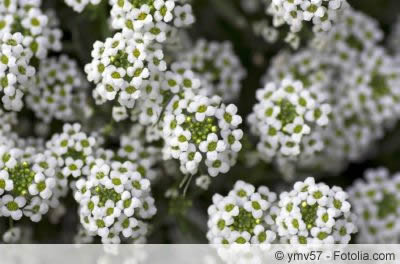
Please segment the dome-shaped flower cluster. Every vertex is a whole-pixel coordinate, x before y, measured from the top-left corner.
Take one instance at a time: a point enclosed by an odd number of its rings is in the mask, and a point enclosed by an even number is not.
[[[81,130],[81,125],[77,123],[73,124],[68,124],[68,123],[63,126],[63,132],[58,134],[54,134],[50,140],[45,145],[60,162],[61,172],[57,177],[64,179],[65,185],[68,177],[77,178],[83,175],[89,168],[90,163],[93,161],[94,149],[96,146],[96,139],[93,137],[88,135]]]
[[[353,204],[354,211],[357,216],[357,226],[359,230],[357,238],[358,243],[378,244],[381,243],[387,244],[394,243],[399,243],[400,239],[400,225],[398,221],[400,212],[399,210],[400,200],[399,189],[400,191],[400,175],[396,174],[390,177],[388,169],[382,168],[366,170],[364,180],[356,180],[352,186],[348,190],[350,202]]]
[[[111,13],[112,23],[112,27],[118,30],[122,29],[122,33],[129,35],[138,33],[142,33],[146,39],[155,40],[159,42],[165,42],[168,32],[170,32],[174,29],[184,27],[194,23],[195,19],[192,13],[192,7],[184,0],[110,0],[112,7]]]
[[[24,216],[29,217],[31,221],[36,222],[40,221],[43,215],[47,213],[52,203],[51,199],[55,188],[56,180],[57,160],[47,152],[41,153],[37,152],[34,148],[18,149],[20,148],[9,148],[5,145],[0,145],[0,216],[9,217],[14,220],[19,220]]]
[[[335,88],[330,90],[330,102],[333,107],[330,124],[323,134],[325,146],[323,155],[319,155],[319,164],[327,170],[340,171],[348,161],[357,161],[363,159],[373,143],[384,135],[385,129],[392,126],[399,118],[398,100],[399,96],[399,67],[395,60],[382,48],[378,44],[383,35],[375,20],[355,11],[349,7],[343,13],[339,23],[335,25],[332,31],[327,33],[329,37],[323,38],[325,42],[319,56],[324,57],[326,67],[336,68],[334,74],[338,77],[339,81]],[[317,40],[322,36],[317,36]]]
[[[36,72],[35,89],[30,90],[26,98],[27,106],[35,112],[36,116],[48,123],[54,118],[60,120],[67,121],[76,120],[79,115],[78,110],[84,111],[85,105],[88,84],[82,73],[78,69],[77,63],[73,60],[64,55],[58,58],[50,58],[44,61],[40,64],[37,74]]]
[[[23,105],[22,98],[24,94],[32,83],[32,78],[35,73],[35,69],[31,64],[32,58],[45,59],[49,50],[57,51],[61,49],[61,32],[57,27],[57,23],[51,15],[44,14],[39,7],[42,1],[38,0],[31,1],[15,0],[11,1],[2,1],[0,4],[0,44],[1,48],[0,55],[0,91],[2,94],[2,102],[6,110],[20,111]]]
[[[146,126],[152,125],[154,129],[148,126],[146,133],[146,137],[149,142],[160,139],[161,136],[160,129],[157,125],[163,118],[165,114],[173,110],[176,99],[179,98],[178,94],[188,91],[195,93],[203,93],[202,84],[198,76],[192,72],[186,63],[174,62],[171,65],[171,70],[161,73],[155,74],[143,83],[142,88],[142,94],[138,101],[136,106],[131,113],[131,119],[134,121],[138,121],[141,125]]]
[[[292,32],[298,32],[303,28],[303,23],[311,21],[313,25],[313,30],[316,32],[323,31],[327,31],[331,29],[332,25],[337,20],[337,14],[342,8],[346,0],[275,0],[272,1],[268,8],[268,13],[273,16],[274,26],[280,26],[284,24],[289,25]]]
[[[190,91],[186,91],[181,98],[178,95],[171,103],[172,110],[166,114],[163,120],[163,137],[165,141],[165,146],[163,150],[164,158],[172,158],[180,160],[181,167],[181,171],[186,174],[193,174],[197,173],[200,165],[205,164],[208,170],[209,175],[216,176],[221,173],[226,173],[236,161],[236,157],[242,146],[240,142],[243,135],[242,130],[238,128],[242,121],[241,117],[237,115],[237,107],[232,104],[227,106],[221,102],[221,98],[217,96],[210,98],[200,95],[195,95]]]
[[[378,24],[375,20],[362,13],[355,10],[346,3],[346,6],[340,14],[338,18],[338,21],[330,31],[316,34],[312,44],[313,48],[322,50],[325,58],[329,64],[346,70],[350,70],[359,63],[360,58],[362,54],[376,48],[378,44],[383,38],[383,33]]]
[[[122,163],[116,161],[109,164],[105,161],[101,159],[97,159],[91,167],[90,172],[87,179],[81,179],[76,182],[76,190],[74,196],[80,207],[79,212],[82,225],[86,229],[93,235],[99,235],[102,239],[102,243],[120,243],[122,239],[131,242],[143,242],[147,231],[147,225],[146,221],[156,214],[156,210],[153,199],[150,192],[150,184],[149,180],[143,178],[139,172],[134,169],[133,164],[129,161]]]
[[[105,42],[97,41],[94,45],[94,49],[92,52],[93,61],[85,66],[85,71],[88,76],[88,80],[96,84],[96,88],[94,94],[98,104],[117,99],[120,105],[127,108],[133,108],[136,100],[139,98],[141,92],[140,88],[144,80],[148,79],[151,71],[163,71],[167,68],[163,60],[163,51],[156,45],[150,45],[149,40],[147,40],[140,34],[131,38],[126,38],[122,33],[117,33],[111,38],[107,38]]]
[[[216,194],[213,197],[213,203],[208,209],[209,218],[208,223],[208,230],[207,237],[211,244],[243,244],[247,243],[256,244],[270,244],[274,242],[277,236],[271,227],[274,223],[272,216],[273,214],[272,206],[276,199],[276,194],[272,192],[265,186],[261,186],[257,189],[252,185],[239,180],[226,197]]]
[[[304,136],[310,134],[311,130],[316,126],[326,126],[329,120],[328,117],[332,109],[318,93],[313,93],[309,90],[304,88],[302,81],[294,81],[290,79],[284,79],[279,84],[271,83],[266,84],[265,88],[257,91],[257,97],[258,103],[253,107],[253,112],[248,119],[254,134],[260,136],[260,141],[257,146],[263,158],[268,161],[279,155],[290,156],[294,156],[299,155],[302,150],[301,145]]]
[[[213,41],[209,42],[203,39],[196,41],[195,46],[180,56],[181,61],[185,62],[195,72],[201,77],[203,88],[205,88],[208,95],[217,95],[221,96],[223,100],[227,102],[235,100],[239,97],[241,82],[246,75],[246,71],[241,64],[239,59],[235,54],[231,43],[227,41],[222,43],[214,42]]]
[[[392,127],[399,117],[399,63],[377,44],[382,40],[383,33],[379,28],[375,20],[351,8],[347,3],[330,32],[322,32],[318,33],[308,47],[293,54],[282,52],[275,57],[270,68],[263,79],[263,85],[270,83],[279,83],[285,79],[300,80],[305,90],[310,91],[312,99],[319,98],[324,105],[330,105],[327,115],[329,122],[324,126],[314,126],[308,135],[303,135],[299,153],[295,158],[278,157],[274,164],[288,177],[294,176],[296,169],[302,169],[328,172],[332,174],[339,172],[351,161],[358,161],[364,158],[373,143],[384,135],[385,129]],[[253,124],[260,126],[259,119],[255,119],[255,111],[249,117],[250,122],[253,126],[253,133],[259,135]],[[260,150],[263,141],[261,139],[258,145],[260,156],[265,158],[264,147]],[[260,108],[261,102],[254,106]],[[276,137],[282,140],[284,136]],[[267,147],[272,143],[268,142]]]
[[[278,227],[278,233],[283,243],[300,244],[332,244],[336,243],[345,244],[349,243],[352,234],[356,232],[356,228],[352,213],[350,211],[351,206],[348,200],[348,195],[339,187],[330,187],[323,183],[316,184],[314,178],[308,178],[303,182],[296,182],[292,191],[281,193],[279,200],[279,211],[276,219],[276,223]]]
[[[145,134],[146,132],[143,126],[137,125],[133,125],[128,133],[121,135],[120,140],[120,147],[117,152],[116,151],[117,156],[116,160],[130,161],[135,165],[135,170],[139,172],[143,178],[154,180],[158,175],[157,171],[154,167],[162,160],[161,148],[147,143]]]

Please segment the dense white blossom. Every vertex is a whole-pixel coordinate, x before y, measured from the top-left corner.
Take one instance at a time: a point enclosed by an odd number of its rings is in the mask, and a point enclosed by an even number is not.
[[[242,122],[241,118],[237,113],[237,107],[232,104],[227,106],[221,102],[221,98],[217,96],[210,98],[200,95],[195,95],[189,89],[181,96],[175,96],[170,104],[171,108],[165,115],[163,119],[163,137],[166,143],[163,152],[165,160],[171,158],[179,160],[181,165],[180,170],[186,174],[193,174],[197,173],[200,165],[205,164],[208,170],[208,174],[214,177],[221,173],[227,173],[236,161],[236,157],[242,146],[240,142],[244,132],[238,127]]]
[[[337,20],[337,13],[340,12],[346,0],[272,0],[272,1],[268,8],[268,13],[273,16],[273,22],[276,27],[286,24],[289,25],[292,32],[298,32],[302,29],[304,22],[312,22],[313,26],[313,30],[317,32],[322,31],[327,31],[331,29],[332,25]]]
[[[178,0],[110,0],[111,8],[112,27],[116,29],[122,29],[123,35],[130,36],[139,33],[143,34],[144,38],[150,40],[155,40],[158,42],[163,42],[166,40],[168,33],[178,26],[178,28],[188,26],[194,23],[195,19],[192,13],[192,8],[190,4],[184,3],[186,1]]]
[[[141,243],[147,232],[147,225],[146,220],[154,216],[156,212],[153,199],[150,192],[150,183],[148,179],[143,178],[139,172],[134,169],[134,165],[128,161],[121,163],[116,161],[109,163],[101,159],[97,159],[91,167],[90,173],[86,179],[81,179],[76,182],[76,190],[74,196],[80,207],[79,212],[82,225],[89,233],[95,234],[101,237],[103,243],[120,243],[121,240]]]
[[[141,87],[149,77],[152,71],[163,71],[167,68],[162,61],[164,56],[162,50],[155,44],[151,44],[143,35],[138,34],[131,38],[126,38],[122,33],[116,33],[112,38],[108,38],[104,43],[99,41],[94,44],[92,54],[93,59],[91,63],[87,64],[85,68],[89,81],[96,83],[95,95],[99,97],[98,103],[102,103],[109,101],[117,100],[120,105],[127,108],[133,108],[136,100],[141,96]]]
[[[326,126],[329,121],[328,115],[332,112],[330,105],[325,103],[324,98],[318,93],[313,93],[313,89],[306,89],[301,81],[294,81],[290,79],[285,79],[277,84],[273,82],[266,84],[265,88],[258,90],[256,95],[258,102],[253,109],[253,113],[249,116],[248,120],[254,133],[260,137],[260,141],[257,146],[261,154],[262,158],[268,161],[280,155],[287,156],[297,156],[303,151],[310,151],[304,145],[303,141],[306,136],[311,134],[313,129],[317,126]]]
[[[348,200],[348,194],[339,187],[335,186],[331,188],[323,183],[316,184],[314,178],[309,177],[303,182],[296,182],[293,189],[289,192],[284,192],[280,194],[279,201],[279,211],[276,219],[276,223],[278,227],[278,233],[282,243],[301,244],[335,244],[333,243],[346,244],[350,243],[351,235],[357,231],[354,218],[350,210],[351,206]]]
[[[384,168],[366,170],[364,179],[357,179],[348,190],[349,195],[349,199],[353,206],[354,212],[357,216],[357,226],[359,230],[357,238],[357,243],[377,244],[382,243],[386,244],[399,243],[400,235],[400,225],[398,221],[399,215],[399,204],[400,198],[399,194],[400,180],[400,175],[396,174],[391,177],[388,170]]]
[[[53,118],[65,121],[70,121],[77,118],[84,113],[85,107],[88,84],[82,73],[78,70],[78,66],[76,62],[66,56],[62,56],[59,58],[51,58],[42,62],[36,74],[35,89],[30,90],[26,98],[28,107],[34,111],[38,118],[43,119],[46,123],[50,122]]]
[[[215,244],[270,244],[274,242],[276,238],[276,234],[271,227],[274,223],[273,218],[274,213],[273,204],[276,199],[276,194],[272,192],[265,186],[261,186],[257,189],[252,185],[241,181],[237,181],[234,187],[227,196],[222,196],[216,193],[213,197],[213,203],[208,209],[209,216],[207,237],[210,243]]]
[[[20,149],[16,148],[9,148],[5,145],[1,145],[0,148],[0,205],[0,216],[9,217],[14,220],[19,220],[24,216],[29,217],[32,222],[39,222],[44,214],[48,212],[50,206],[54,205],[52,198],[58,198],[53,196],[56,184],[57,161],[49,152],[39,153],[33,148]]]
[[[32,59],[36,58],[40,59],[44,59],[49,51],[59,51],[61,48],[61,38],[62,34],[58,28],[58,23],[50,12],[47,14],[42,12],[40,8],[41,1],[37,0],[33,1],[13,0],[15,1],[3,1],[0,5],[0,43],[1,47],[0,54],[0,91],[2,95],[2,102],[5,109],[15,111],[20,111],[23,106],[23,96],[33,84],[33,77],[35,73],[35,69],[32,65]]]
[[[217,95],[221,96],[223,100],[229,102],[237,99],[239,96],[241,88],[241,82],[246,75],[246,72],[234,51],[231,43],[227,41],[222,43],[214,42],[209,42],[203,39],[196,41],[196,45],[186,52],[182,53],[180,57],[182,62],[186,62],[193,71],[199,74],[202,80],[203,89],[204,87],[208,95]]]
[[[90,167],[94,160],[95,149],[96,145],[96,139],[92,136],[88,135],[81,130],[81,125],[77,123],[71,124],[66,123],[63,127],[62,133],[54,134],[50,140],[46,144],[46,148],[50,150],[53,156],[57,158],[58,165],[60,169],[59,173],[57,175],[57,191],[56,196],[63,197],[67,195],[69,189],[68,187],[69,181],[85,176],[87,177]]]

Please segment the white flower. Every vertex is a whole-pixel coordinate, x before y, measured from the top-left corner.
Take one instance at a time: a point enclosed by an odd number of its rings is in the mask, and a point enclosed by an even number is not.
[[[10,191],[14,189],[13,181],[9,179],[9,175],[7,171],[0,171],[0,195],[1,195],[6,191]]]
[[[1,211],[2,215],[6,217],[10,217],[14,220],[19,220],[22,218],[23,214],[21,208],[23,208],[24,207],[26,203],[26,199],[24,197],[20,196],[14,198],[10,195],[4,195],[1,200],[2,204]]]
[[[226,147],[223,141],[219,140],[217,135],[213,133],[212,133],[207,136],[207,141],[204,141],[200,143],[199,148],[203,153],[206,153],[208,159],[212,161],[215,161],[218,157],[218,153],[224,151]]]

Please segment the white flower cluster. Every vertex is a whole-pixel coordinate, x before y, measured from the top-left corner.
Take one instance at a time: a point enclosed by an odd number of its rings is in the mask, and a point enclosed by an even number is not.
[[[45,59],[49,50],[58,51],[61,49],[61,37],[62,33],[57,27],[57,22],[50,12],[48,15],[43,13],[39,7],[42,1],[38,0],[29,1],[17,0],[10,0],[0,2],[0,44],[1,48],[0,55],[0,90],[3,94],[2,101],[5,109],[16,111],[20,111],[23,105],[22,98],[24,94],[32,84],[32,78],[35,73],[35,68],[31,65],[32,58]]]
[[[345,244],[349,243],[351,237],[357,230],[354,221],[354,217],[350,210],[351,206],[348,200],[348,195],[339,187],[335,186],[331,188],[323,183],[316,184],[314,178],[308,178],[303,182],[296,182],[292,191],[282,193],[279,198],[279,212],[275,222],[278,226],[278,233],[283,243],[288,242],[292,244],[335,244],[333,243]]]
[[[334,74],[339,81],[334,89],[330,90],[330,100],[333,107],[332,115],[332,121],[323,135],[325,143],[324,154],[319,156],[319,164],[326,169],[336,171],[345,166],[348,161],[357,161],[363,158],[374,142],[382,137],[386,128],[390,127],[398,120],[400,115],[398,105],[400,93],[399,87],[400,81],[400,69],[394,58],[389,56],[385,50],[378,45],[384,33],[378,27],[377,22],[361,13],[355,11],[349,7],[345,9],[338,22],[331,32],[316,37],[316,41],[323,43],[319,56],[324,58],[326,67],[336,68]]]
[[[148,39],[155,40],[159,42],[165,42],[168,33],[182,27],[188,26],[194,23],[195,19],[193,15],[191,5],[182,0],[110,0],[111,8],[112,27],[121,31],[129,36],[132,34],[141,33]]]
[[[311,43],[313,49],[322,50],[322,54],[330,65],[346,70],[352,70],[356,66],[358,66],[360,58],[365,52],[369,52],[377,47],[379,43],[383,38],[383,33],[378,24],[373,18],[369,17],[363,13],[355,10],[346,3],[345,7],[338,17],[337,23],[333,26],[331,30],[327,32],[321,32],[315,35],[315,39]]]
[[[181,53],[180,60],[187,63],[191,68],[195,72],[201,77],[202,85],[206,90],[208,95],[220,95],[225,102],[229,102],[238,99],[241,89],[241,81],[246,77],[246,72],[241,64],[239,59],[235,54],[231,43],[227,41],[222,43],[215,42],[211,41],[211,42],[201,39],[196,42],[195,46],[190,48],[187,52]]]
[[[157,78],[168,68],[164,58],[163,46],[159,43],[165,42],[169,37],[173,37],[176,28],[187,26],[194,22],[191,6],[184,1],[176,0],[110,0],[112,6],[111,15],[112,26],[119,31],[112,37],[103,42],[97,41],[92,52],[93,61],[85,66],[85,71],[88,76],[88,80],[96,84],[96,89],[92,92],[97,104],[101,104],[107,101],[112,101],[117,98],[118,102],[113,109],[113,117],[117,122],[128,118],[128,109],[145,107],[150,110],[139,114],[139,120],[144,121],[145,125],[156,122],[160,118],[161,108],[160,102],[155,101],[162,97],[154,91],[149,90],[148,87],[158,83]],[[169,25],[173,21],[174,26]],[[157,97],[151,97],[154,93]],[[158,109],[152,111],[153,107]]]
[[[299,32],[302,29],[304,21],[308,22],[311,21],[313,25],[313,29],[315,32],[324,31],[328,31],[332,28],[332,24],[337,20],[337,14],[344,4],[346,0],[272,0],[272,1],[268,8],[267,12],[273,16],[273,22],[276,27],[286,24],[290,26],[290,30],[295,33]]]
[[[85,71],[87,74],[88,80],[96,84],[96,88],[93,93],[97,103],[99,104],[114,100],[117,98],[120,105],[127,108],[133,108],[137,99],[139,98],[144,80],[148,79],[151,71],[166,71],[166,63],[163,61],[164,55],[161,49],[158,45],[152,44],[140,34],[134,36],[128,39],[123,33],[117,33],[111,38],[107,38],[104,43],[99,41],[95,43],[92,53],[93,61],[85,66]]]
[[[261,186],[256,190],[254,186],[239,180],[226,197],[216,194],[213,197],[213,203],[208,209],[209,216],[207,237],[210,243],[215,244],[243,244],[247,243],[254,244],[270,244],[275,241],[276,235],[272,228],[274,223],[273,216],[274,211],[272,206],[276,199],[276,194],[272,192],[265,186]]]
[[[323,183],[316,184],[314,178],[309,177],[303,182],[296,182],[292,191],[281,193],[279,200],[279,212],[276,218],[276,223],[278,227],[278,233],[283,243],[300,244],[335,244],[333,243],[345,244],[349,243],[351,237],[357,230],[354,221],[354,217],[350,210],[351,206],[348,200],[348,195],[339,187],[330,187]]]
[[[83,11],[87,5],[91,4],[93,5],[97,5],[102,1],[100,0],[64,0],[65,4],[66,4],[71,7],[72,7],[75,12],[79,12],[79,13]]]
[[[174,158],[180,160],[181,167],[181,171],[186,174],[197,174],[200,164],[205,164],[208,170],[208,174],[214,177],[221,173],[226,173],[236,163],[236,157],[242,146],[240,142],[244,132],[238,128],[242,121],[241,117],[237,113],[237,107],[232,104],[227,106],[221,102],[221,98],[217,96],[210,98],[200,95],[195,95],[189,90],[183,93],[182,99],[177,95],[171,103],[172,110],[167,112],[163,120],[163,137],[165,142],[165,146],[163,150],[164,155],[164,159]]]
[[[131,113],[131,119],[134,121],[138,121],[141,125],[146,126],[152,125],[154,129],[148,127],[146,133],[146,139],[150,142],[160,139],[162,127],[159,121],[161,121],[164,115],[176,106],[173,106],[174,102],[173,98],[179,98],[178,94],[187,90],[198,93],[202,92],[200,89],[201,84],[199,79],[189,68],[187,64],[176,62],[171,64],[171,69],[165,73],[155,74],[147,81],[145,81],[142,90],[142,95],[139,99],[137,105]]]
[[[154,180],[158,174],[154,167],[162,160],[161,148],[150,144],[146,144],[146,132],[143,126],[137,125],[133,125],[130,130],[129,133],[121,135],[120,140],[120,147],[116,153],[118,157],[116,160],[126,161],[130,161],[136,166],[135,170],[139,172],[142,177],[150,180]]]
[[[56,223],[66,212],[61,200],[71,189],[80,205],[79,213],[83,227],[86,231],[81,237],[81,241],[92,242],[95,235],[101,235],[103,243],[120,243],[121,239],[125,242],[143,243],[149,226],[145,221],[151,218],[157,212],[150,191],[150,179],[155,179],[157,172],[154,165],[161,159],[161,148],[148,145],[141,141],[144,137],[144,131],[142,126],[133,126],[130,133],[121,135],[121,147],[116,152],[99,147],[102,138],[96,135],[90,136],[83,132],[81,126],[77,123],[64,125],[62,133],[56,134],[48,141],[20,138],[11,130],[16,121],[15,112],[5,113],[1,111],[0,119],[5,122],[0,131],[0,217],[8,217],[14,220],[19,220],[24,216],[28,217],[34,222],[40,221],[43,215],[48,213],[49,220]],[[13,242],[17,237],[11,229],[5,236],[5,240]]]
[[[289,54],[285,52],[279,53],[273,60],[271,66],[263,80],[266,86],[270,82],[277,83],[281,83],[285,80],[300,80],[303,88],[311,97],[311,101],[317,100],[317,106],[316,112],[318,116],[321,113],[325,113],[319,121],[313,124],[309,122],[310,128],[310,132],[302,137],[302,139],[299,143],[299,154],[290,156],[277,155],[274,163],[283,174],[290,179],[294,176],[296,167],[309,167],[315,165],[318,154],[324,150],[325,144],[323,134],[327,128],[331,123],[332,116],[331,114],[333,102],[329,100],[329,88],[331,84],[333,75],[331,69],[327,69],[321,57],[316,57],[312,50],[306,49],[293,54]],[[253,132],[257,135],[261,134],[257,130],[258,124],[255,111],[248,117]],[[270,155],[266,156],[263,151],[259,152],[264,160],[269,161],[275,157]],[[259,104],[254,107],[260,108],[266,99],[262,98]],[[268,145],[263,146],[259,143],[259,150],[267,149]],[[259,96],[262,97],[262,90],[259,90]],[[323,110],[318,110],[319,107]],[[330,123],[326,124],[327,120]]]
[[[328,115],[331,113],[331,107],[320,93],[314,93],[312,88],[303,87],[303,82],[289,79],[285,79],[277,84],[273,82],[266,84],[265,88],[258,90],[256,95],[258,102],[254,107],[252,114],[248,117],[248,121],[251,126],[252,132],[260,138],[257,148],[264,160],[269,161],[282,155],[287,157],[296,156],[303,152],[313,153],[317,151],[321,142],[315,142],[315,144],[306,146],[308,140],[307,136],[318,126],[322,127],[327,125],[329,121]]]
[[[32,148],[21,149],[17,148],[10,148],[5,145],[0,145],[0,216],[9,217],[13,220],[19,220],[24,216],[29,217],[32,222],[39,222],[44,214],[48,212],[50,206],[58,205],[54,198],[53,194],[56,184],[57,160],[48,152],[41,153]]]
[[[66,121],[76,120],[79,115],[78,110],[83,111],[85,107],[86,96],[88,84],[83,74],[78,70],[78,66],[75,61],[64,55],[58,58],[51,58],[42,61],[36,74],[35,89],[30,90],[26,98],[27,106],[34,111],[37,117],[48,123],[54,118],[59,120]]]
[[[357,243],[377,244],[384,244],[399,243],[400,239],[400,224],[398,221],[400,214],[399,208],[400,202],[400,197],[399,193],[400,187],[400,175],[396,174],[390,177],[388,169],[383,168],[378,168],[365,171],[365,180],[356,180],[348,190],[350,202],[353,204],[354,211],[357,216],[357,226],[359,230],[357,238]]]
[[[134,165],[128,161],[123,163],[117,162],[108,163],[101,159],[97,159],[91,167],[90,172],[87,179],[81,179],[76,182],[76,190],[74,196],[80,207],[79,212],[82,225],[91,235],[99,235],[102,239],[102,243],[120,243],[122,239],[132,242],[143,243],[147,232],[147,224],[145,221],[154,216],[157,210],[154,205],[154,200],[151,195],[149,180],[143,178],[139,172],[134,169]]]
[[[46,148],[50,150],[53,156],[57,157],[59,163],[60,171],[57,176],[58,179],[57,184],[58,196],[65,196],[68,191],[68,178],[76,179],[82,176],[87,176],[89,172],[90,166],[94,159],[94,152],[96,141],[94,137],[88,136],[85,132],[81,131],[81,125],[77,123],[71,124],[66,123],[63,127],[63,132],[58,134],[54,134],[50,140],[46,144]]]
[[[386,128],[393,126],[400,116],[398,104],[400,93],[399,64],[378,44],[383,35],[376,22],[371,18],[354,10],[345,3],[346,7],[340,14],[337,21],[330,31],[317,34],[309,47],[294,54],[283,52],[276,56],[267,74],[263,79],[264,83],[278,83],[285,79],[300,80],[305,89],[310,91],[312,99],[319,98],[325,104],[330,104],[328,115],[329,123],[322,127],[316,126],[310,130],[310,134],[304,135],[299,154],[293,159],[278,157],[276,164],[281,171],[288,177],[293,176],[296,169],[312,169],[325,171],[331,173],[336,173],[343,169],[349,161],[357,161],[363,158],[374,142],[382,137]],[[254,112],[251,117],[253,124],[260,125],[255,121]],[[263,151],[259,152],[264,156]]]

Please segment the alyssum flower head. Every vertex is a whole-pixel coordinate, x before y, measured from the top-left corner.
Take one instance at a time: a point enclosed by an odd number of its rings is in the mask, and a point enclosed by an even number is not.
[[[207,237],[210,243],[215,244],[243,244],[247,243],[256,244],[271,244],[276,239],[276,234],[272,231],[273,219],[273,214],[272,205],[276,199],[276,194],[272,192],[266,187],[262,186],[257,189],[252,185],[239,180],[235,185],[232,191],[225,197],[218,194],[213,195],[213,203],[208,209],[209,216]]]
[[[276,221],[278,228],[278,233],[284,243],[288,242],[292,244],[335,244],[333,243],[345,244],[349,243],[352,234],[356,232],[356,227],[350,210],[351,206],[348,200],[348,195],[339,187],[330,187],[323,183],[316,184],[314,178],[309,177],[303,182],[296,182],[293,190],[289,192],[285,192],[280,195],[279,202],[279,212]]]
[[[0,216],[9,217],[13,220],[19,220],[24,216],[28,217],[34,222],[39,222],[44,214],[48,212],[56,182],[55,177],[57,162],[55,158],[48,153],[36,153],[33,148],[24,150],[16,148],[9,148],[4,145],[0,146]]]
[[[82,225],[86,229],[93,235],[99,235],[102,239],[102,243],[120,243],[121,239],[132,242],[143,242],[147,231],[147,224],[145,221],[155,215],[156,211],[153,199],[150,192],[150,181],[143,178],[139,172],[135,170],[133,164],[128,161],[123,163],[117,162],[113,162],[109,163],[101,159],[96,159],[90,170],[90,174],[87,179],[81,179],[76,182],[76,189],[74,197],[80,206],[79,212]]]
[[[85,71],[87,74],[88,80],[96,84],[96,88],[93,95],[97,98],[96,103],[102,103],[109,101],[118,100],[119,105],[125,108],[133,108],[141,93],[141,86],[144,85],[144,80],[148,79],[153,72],[166,71],[166,65],[163,61],[164,56],[160,46],[154,44],[150,44],[140,33],[134,36],[129,38],[120,33],[116,33],[112,38],[107,38],[104,43],[99,41],[95,43],[92,53],[93,61],[85,66]]]
[[[172,29],[184,27],[192,24],[195,20],[192,11],[191,5],[182,0],[111,0],[112,10],[111,9],[112,27],[116,29],[122,29],[123,34],[129,36],[137,32],[143,33],[146,38],[160,42],[165,42],[167,35]]]
[[[304,136],[310,134],[312,129],[316,126],[324,126],[328,124],[328,118],[331,108],[328,104],[323,103],[323,98],[316,96],[307,89],[304,89],[302,81],[294,81],[290,79],[284,79],[277,86],[274,82],[266,84],[265,88],[258,90],[257,95],[258,102],[253,109],[253,113],[249,116],[248,120],[254,133],[260,137],[260,141],[257,146],[262,156],[265,160],[270,160],[279,155],[288,156],[296,156],[300,154],[302,150],[301,145]]]
[[[210,98],[200,95],[195,95],[189,90],[182,94],[175,96],[170,104],[170,108],[163,119],[163,136],[166,144],[163,151],[166,159],[170,158],[179,159],[181,166],[181,172],[186,173],[193,174],[197,173],[200,164],[205,164],[208,170],[209,175],[216,176],[221,173],[226,173],[235,162],[237,154],[240,150],[242,146],[240,142],[243,135],[242,130],[238,128],[242,121],[241,117],[237,113],[237,107],[232,104],[227,106],[221,102],[221,98],[217,96]]]
[[[400,214],[399,206],[400,204],[400,197],[399,193],[400,187],[400,175],[396,174],[390,177],[388,169],[383,168],[366,170],[364,180],[357,180],[348,190],[350,201],[353,205],[355,214],[357,215],[357,226],[359,230],[357,238],[357,243],[366,243],[373,244],[384,243],[388,244],[393,243],[399,243],[400,239],[400,225],[398,221]]]

